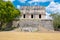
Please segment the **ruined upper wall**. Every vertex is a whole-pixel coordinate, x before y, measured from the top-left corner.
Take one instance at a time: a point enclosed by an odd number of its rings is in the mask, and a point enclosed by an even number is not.
[[[33,9],[40,10],[45,10],[45,7],[41,6],[21,6],[20,8],[21,10],[28,9],[35,10]]]
[[[20,9],[22,14],[27,14],[25,13],[34,14],[46,14],[45,11],[46,13],[45,8],[46,7],[40,6],[21,6]]]

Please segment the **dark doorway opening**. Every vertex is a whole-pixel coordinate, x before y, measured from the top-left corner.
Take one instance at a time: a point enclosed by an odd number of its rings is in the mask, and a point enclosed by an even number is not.
[[[25,18],[25,14],[24,13],[23,18]]]
[[[33,14],[31,14],[31,18],[33,18]]]
[[[39,18],[41,18],[41,14],[39,14]]]

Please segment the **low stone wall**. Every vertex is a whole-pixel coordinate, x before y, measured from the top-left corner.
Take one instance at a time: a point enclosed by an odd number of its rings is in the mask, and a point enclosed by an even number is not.
[[[54,30],[52,23],[52,20],[48,19],[20,19],[20,21],[15,21],[13,22],[13,26],[18,27],[22,30],[19,31],[27,31],[32,32],[37,31],[41,31],[40,27],[41,29],[41,27],[46,29],[49,30]]]

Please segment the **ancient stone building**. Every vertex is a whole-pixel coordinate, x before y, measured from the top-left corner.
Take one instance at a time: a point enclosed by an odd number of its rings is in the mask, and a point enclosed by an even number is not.
[[[19,21],[13,22],[14,26],[18,27],[16,26],[18,26],[20,30],[21,31],[36,32],[37,31],[49,31],[54,30],[53,27],[52,23],[52,19],[46,19],[46,14],[45,7],[39,6],[22,6],[21,5],[20,10],[22,14],[21,15],[23,16],[21,16]],[[19,24],[20,25],[18,25],[18,24]]]
[[[20,8],[21,14],[22,12],[22,17],[20,18],[26,18],[31,19],[29,18],[40,19],[45,19],[46,15],[45,10],[45,8],[40,6],[23,6]]]

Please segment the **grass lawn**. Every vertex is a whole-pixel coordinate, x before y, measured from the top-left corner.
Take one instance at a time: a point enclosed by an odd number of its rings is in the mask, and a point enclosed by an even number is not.
[[[42,33],[30,32],[0,32],[0,40],[60,40],[60,33],[54,32],[56,33]]]

